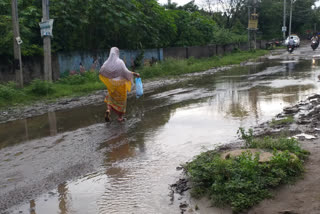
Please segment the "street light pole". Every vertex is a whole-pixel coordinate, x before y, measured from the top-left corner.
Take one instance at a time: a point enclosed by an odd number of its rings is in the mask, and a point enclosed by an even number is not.
[[[292,19],[292,14],[293,0],[291,0],[290,11],[289,27],[289,37],[291,35],[291,31]]]
[[[286,0],[284,0],[283,11],[283,27],[286,27]],[[287,39],[286,38],[286,32],[284,28],[283,30],[283,40]]]

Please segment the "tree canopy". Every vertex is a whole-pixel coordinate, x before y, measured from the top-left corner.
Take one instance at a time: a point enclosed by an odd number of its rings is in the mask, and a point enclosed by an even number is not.
[[[66,1],[56,0],[50,0],[50,18],[54,19],[52,46],[53,51],[100,50],[116,46],[123,49],[158,48],[158,47],[203,45],[212,43],[219,44],[246,41],[246,30],[248,22],[247,6],[252,4],[253,0],[204,0],[205,9],[201,9],[193,0],[184,5],[180,6],[170,1],[165,5],[161,5],[155,0],[70,0]],[[18,0],[20,32],[23,41],[22,50],[22,55],[39,55],[42,51],[42,40],[40,36],[39,22],[42,16],[42,0]],[[283,1],[275,0],[258,0],[257,9],[259,16],[259,35],[266,39],[275,38],[281,38],[281,31],[283,12]],[[320,23],[320,10],[313,7],[315,0],[296,0],[293,9],[293,19],[292,32],[301,34],[313,28],[315,23]],[[12,56],[12,46],[13,38],[11,16],[11,0],[1,0],[0,5],[0,56]],[[219,10],[213,10],[218,5]]]

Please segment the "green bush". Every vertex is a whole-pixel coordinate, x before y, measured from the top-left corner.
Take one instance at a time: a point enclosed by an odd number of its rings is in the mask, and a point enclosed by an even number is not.
[[[249,52],[236,52],[222,56],[216,56],[208,58],[196,59],[193,56],[188,59],[177,59],[169,58],[156,64],[152,66],[147,66],[141,67],[138,71],[141,75],[143,79],[149,78],[179,75],[189,73],[203,71],[213,68],[228,65],[237,64],[249,59],[256,58],[260,56],[264,55],[269,52],[263,50],[259,50],[255,52],[247,51]]]
[[[83,78],[84,77],[86,82],[99,82],[100,80],[99,81],[99,76],[98,72],[94,71],[96,72],[86,72],[83,74]]]
[[[213,41],[211,41],[215,44],[223,44],[221,45],[236,43],[247,42],[248,38],[246,34],[241,34],[232,32],[231,30],[222,28],[219,28],[214,32]]]
[[[243,140],[244,140],[245,144],[245,147],[250,148],[254,138],[253,135],[253,129],[249,129],[247,132],[244,128],[240,127],[237,132],[238,136]]]
[[[193,197],[199,197],[208,195],[215,205],[220,206],[229,205],[236,212],[249,208],[263,200],[272,196],[270,189],[284,183],[287,183],[303,172],[303,166],[301,160],[291,155],[288,151],[282,152],[274,151],[274,156],[270,162],[260,163],[258,153],[254,156],[249,152],[245,152],[238,157],[225,160],[221,158],[219,153],[210,151],[201,154],[194,160],[186,165],[187,172],[193,185],[191,192]]]
[[[294,122],[294,120],[293,116],[291,116],[278,120],[272,119],[270,126],[274,126],[281,125],[289,124]]]
[[[12,100],[16,97],[20,96],[21,94],[20,90],[18,88],[17,90],[16,83],[14,82],[9,82],[6,84],[0,84],[0,99],[7,100]]]
[[[85,79],[82,75],[78,74],[74,74],[76,75],[70,75],[66,77],[60,79],[59,82],[59,83],[71,85],[78,85],[83,84],[85,83]]]
[[[308,151],[302,149],[299,142],[295,139],[293,138],[283,137],[273,138],[269,136],[266,136],[262,138],[255,138],[253,135],[253,131],[254,130],[250,129],[246,132],[244,128],[239,128],[238,133],[239,137],[245,141],[245,147],[248,148],[256,148],[274,150],[279,150],[283,151],[287,150],[292,153],[298,156],[299,158],[304,159],[310,154]]]
[[[83,84],[87,82],[94,82],[99,81],[98,74],[97,72],[86,72],[83,74],[78,74],[66,76],[60,79],[59,82],[60,83],[70,85],[79,85]]]
[[[275,187],[281,184],[291,182],[304,172],[303,161],[310,153],[302,149],[299,143],[296,139],[283,137],[275,138],[268,137],[260,138],[254,138],[252,129],[247,130],[240,128],[238,133],[245,142],[246,148],[258,148],[273,151],[273,156],[269,162],[259,162],[259,152],[254,155],[249,152],[244,152],[238,157],[227,159],[222,159],[220,154],[216,151],[208,151],[199,155],[192,161],[186,164],[185,168],[189,177],[193,184],[191,192],[193,197],[200,197],[208,195],[215,205],[229,205],[236,212],[249,208],[263,200],[272,196],[270,190]]]
[[[14,82],[9,82],[5,84],[0,84],[0,99],[6,100],[10,101],[18,97],[22,94],[20,89],[18,89],[16,83]]]
[[[31,93],[35,94],[36,95],[45,95],[52,94],[54,91],[53,87],[53,83],[52,83],[45,81],[37,79],[35,80],[33,80],[30,85],[30,89]]]

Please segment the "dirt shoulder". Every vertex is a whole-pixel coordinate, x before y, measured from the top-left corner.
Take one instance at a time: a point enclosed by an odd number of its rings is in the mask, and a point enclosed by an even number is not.
[[[305,149],[311,153],[309,157],[304,163],[305,173],[295,183],[283,185],[278,188],[273,190],[273,198],[264,200],[257,205],[242,213],[253,214],[275,214],[279,213],[286,214],[320,214],[320,124],[320,94],[315,94],[291,107],[285,108],[282,113],[278,114],[275,119],[280,121],[285,118],[292,117],[294,122],[282,123],[277,123],[270,121],[261,124],[254,128],[254,136],[278,136],[282,134],[297,138],[301,144],[302,148]],[[199,200],[191,199],[186,206],[191,207],[197,207],[200,211],[195,211],[190,213],[202,213],[207,214],[211,213],[232,214],[231,208],[221,208],[213,207],[210,201],[206,197]],[[191,185],[187,178],[183,177],[176,183],[172,185],[172,195],[175,194],[189,195],[189,189],[191,189]],[[226,151],[238,149],[243,144],[240,142],[234,142],[217,149],[222,151]],[[181,208],[183,214],[187,209]]]
[[[85,96],[75,97],[71,97],[58,99],[54,101],[38,102],[34,104],[26,106],[11,107],[4,109],[0,109],[0,123],[3,123],[20,119],[28,118],[56,111],[77,108],[82,106],[95,105],[102,105],[104,98],[106,94],[106,90],[100,90]],[[150,80],[143,82],[144,86],[144,93],[150,93],[154,90],[158,88],[175,84],[181,81],[185,81],[194,77],[204,75],[211,74],[217,72],[224,71],[236,66],[236,65],[227,66],[211,69],[206,71],[189,74],[184,75],[176,77],[172,77]],[[132,92],[128,96],[129,98],[135,96],[135,87]],[[249,61],[242,63],[242,66],[253,62]]]
[[[297,136],[303,148],[311,152],[311,153],[308,159],[305,163],[305,173],[302,178],[297,181],[296,183],[282,186],[274,191],[274,198],[267,200],[265,200],[258,205],[252,208],[248,213],[251,214],[266,214],[277,213],[316,214],[320,213],[320,138],[319,140],[320,132],[320,95],[313,95],[306,100],[290,108],[284,109],[283,113],[277,116],[278,118],[282,118],[286,116],[294,116],[295,122],[284,126],[280,125],[273,128],[267,127],[268,124],[264,124],[260,127],[263,132],[275,133],[281,130],[286,130],[294,136]],[[301,133],[305,134],[307,135],[301,135]],[[307,139],[309,138],[315,138],[313,139]]]
[[[295,183],[291,185],[285,185],[274,191],[274,198],[269,200],[265,200],[255,207],[254,207],[247,213],[252,214],[272,214],[276,213],[299,214],[320,214],[320,147],[320,140],[309,140],[302,142],[303,148],[311,152],[311,154],[308,161],[306,161],[305,168],[306,171],[302,179]]]

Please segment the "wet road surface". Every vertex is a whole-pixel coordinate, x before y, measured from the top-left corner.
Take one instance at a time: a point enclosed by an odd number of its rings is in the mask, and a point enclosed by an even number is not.
[[[176,195],[174,201],[170,202],[168,186],[178,179],[181,172],[175,168],[203,151],[235,140],[238,128],[254,126],[272,118],[286,107],[294,104],[312,93],[319,92],[320,51],[312,52],[310,47],[303,47],[290,54],[277,51],[274,55],[246,66],[239,66],[226,71],[208,75],[197,76],[169,86],[159,88],[139,99],[131,98],[128,104],[127,122],[121,124],[115,121],[108,124],[103,123],[104,105],[81,107],[70,110],[54,112],[32,118],[0,124],[0,210],[9,213],[171,213],[180,213],[179,204],[190,198]],[[192,213],[227,213],[230,211],[204,207]]]

